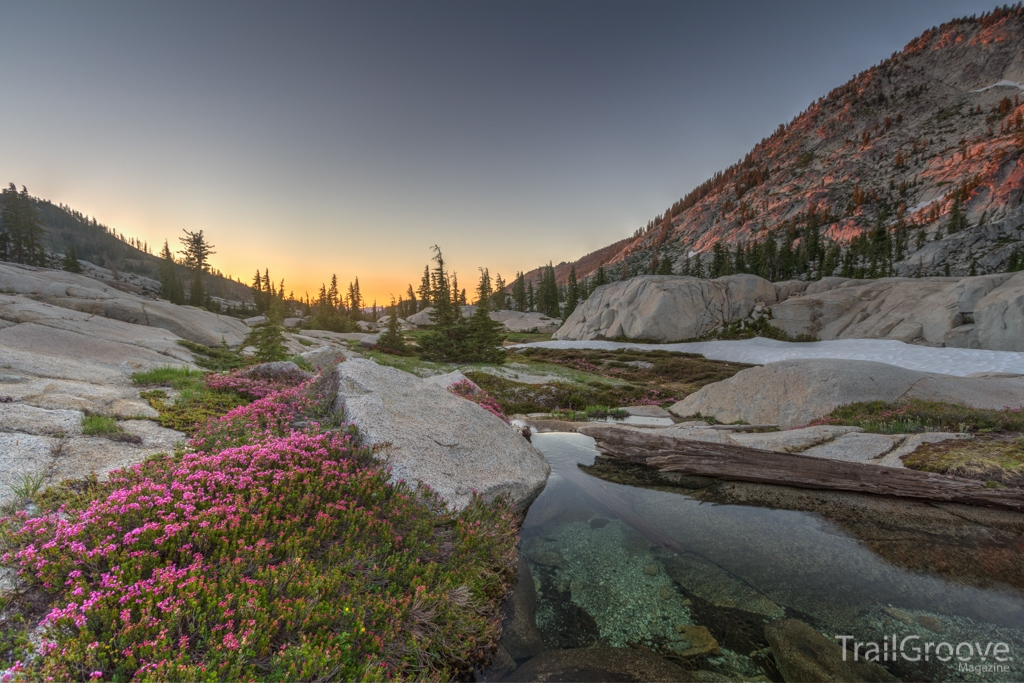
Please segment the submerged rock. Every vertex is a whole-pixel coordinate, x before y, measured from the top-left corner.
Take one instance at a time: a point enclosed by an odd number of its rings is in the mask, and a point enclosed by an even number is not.
[[[693,657],[708,654],[717,655],[720,651],[718,642],[705,626],[683,625],[677,625],[674,630],[684,639],[668,646],[674,654],[681,657]]]
[[[519,554],[516,585],[506,604],[506,611],[502,626],[501,646],[513,660],[522,660],[535,656],[543,651],[544,647],[540,632],[536,625],[535,616],[537,596],[535,584],[528,563],[522,553]]]
[[[547,651],[528,661],[506,677],[506,681],[534,681],[541,683],[560,681],[571,681],[590,682],[594,681],[653,682],[688,681],[700,680],[691,673],[653,654],[634,649],[597,647],[593,648],[558,650]]]
[[[831,640],[803,622],[793,619],[786,619],[765,625],[765,635],[771,647],[776,663],[786,683],[833,683],[886,682],[898,680],[878,664],[866,661],[852,661],[852,654],[844,655],[844,651],[836,641]]]

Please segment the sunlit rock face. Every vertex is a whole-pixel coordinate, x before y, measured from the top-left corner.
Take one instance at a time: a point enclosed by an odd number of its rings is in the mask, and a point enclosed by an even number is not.
[[[710,333],[724,324],[748,318],[758,305],[770,305],[777,301],[776,288],[768,281],[752,275],[737,275],[710,280],[673,276],[642,276],[599,287],[570,316],[554,335],[554,339],[588,339],[621,337],[659,342],[671,342],[697,338]]]
[[[651,271],[652,257],[672,255],[679,273],[685,257],[699,251],[706,274],[713,246],[761,243],[770,236],[782,243],[789,229],[803,230],[813,218],[823,237],[845,245],[874,228],[879,219],[894,235],[899,221],[908,231],[908,242],[892,263],[897,276],[943,275],[948,264],[952,276],[1001,272],[1022,239],[1021,199],[1024,188],[1024,159],[1019,152],[1024,116],[1024,20],[1018,12],[956,21],[925,32],[892,57],[864,71],[809,105],[806,110],[757,144],[742,160],[693,189],[679,187],[680,199],[627,239],[556,267],[556,275],[563,284],[574,266],[577,277],[590,276],[601,266],[614,277]],[[966,225],[951,235],[949,228],[957,200]]]

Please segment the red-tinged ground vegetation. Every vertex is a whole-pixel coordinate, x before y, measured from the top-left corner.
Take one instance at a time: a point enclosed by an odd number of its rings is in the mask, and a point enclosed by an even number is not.
[[[389,474],[360,444],[357,432],[330,413],[330,379],[289,386],[232,375],[207,378],[208,390],[224,392],[247,402],[196,428],[185,452],[159,456],[111,475],[108,481],[72,482],[40,498],[40,512],[31,517],[24,511],[2,521],[3,564],[18,571],[23,587],[0,603],[4,619],[0,652],[3,680],[330,680],[450,679],[463,677],[491,656],[499,633],[500,608],[514,573],[518,515],[504,503],[486,504],[477,498],[463,511],[450,512],[431,491],[388,482]],[[37,620],[42,633],[37,647],[25,636]]]

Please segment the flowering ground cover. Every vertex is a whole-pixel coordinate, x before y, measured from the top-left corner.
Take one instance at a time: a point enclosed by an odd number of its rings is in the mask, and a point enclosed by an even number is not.
[[[486,504],[478,499],[461,512],[448,511],[434,493],[388,482],[389,474],[360,444],[356,429],[339,421],[328,408],[333,395],[329,377],[297,386],[269,387],[235,376],[209,378],[207,386],[255,399],[197,427],[185,452],[159,456],[111,475],[108,481],[73,484],[45,499],[38,517],[21,513],[0,523],[4,565],[17,569],[24,584],[21,601],[0,602],[6,632],[0,631],[0,667],[3,680],[109,680],[170,681],[461,678],[491,657],[499,631],[500,607],[514,573],[517,513],[504,503]],[[41,607],[40,644],[34,648],[12,627],[11,609],[31,604]]]

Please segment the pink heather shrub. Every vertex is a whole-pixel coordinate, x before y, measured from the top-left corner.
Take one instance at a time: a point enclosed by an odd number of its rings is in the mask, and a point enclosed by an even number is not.
[[[235,392],[252,399],[261,399],[294,384],[281,379],[268,379],[260,377],[248,377],[242,374],[243,370],[237,370],[228,374],[211,374],[206,377],[206,383],[209,388],[215,390],[227,390]]]
[[[493,397],[470,380],[465,379],[457,382],[448,387],[449,391],[461,397],[476,403],[481,407],[493,414],[508,424],[510,420],[506,417],[497,401]]]
[[[23,513],[5,522],[16,549],[2,558],[19,569],[21,578],[52,601],[37,656],[9,673],[12,680],[268,680],[445,679],[465,677],[493,653],[499,633],[499,608],[513,574],[517,515],[505,504],[486,505],[478,498],[460,513],[449,513],[433,493],[386,483],[390,475],[361,448],[352,426],[327,431],[309,417],[318,405],[307,384],[271,393],[210,422],[189,442],[193,451],[179,457],[161,456],[112,474],[96,494],[31,519]],[[237,384],[232,388],[257,393],[260,388]]]

